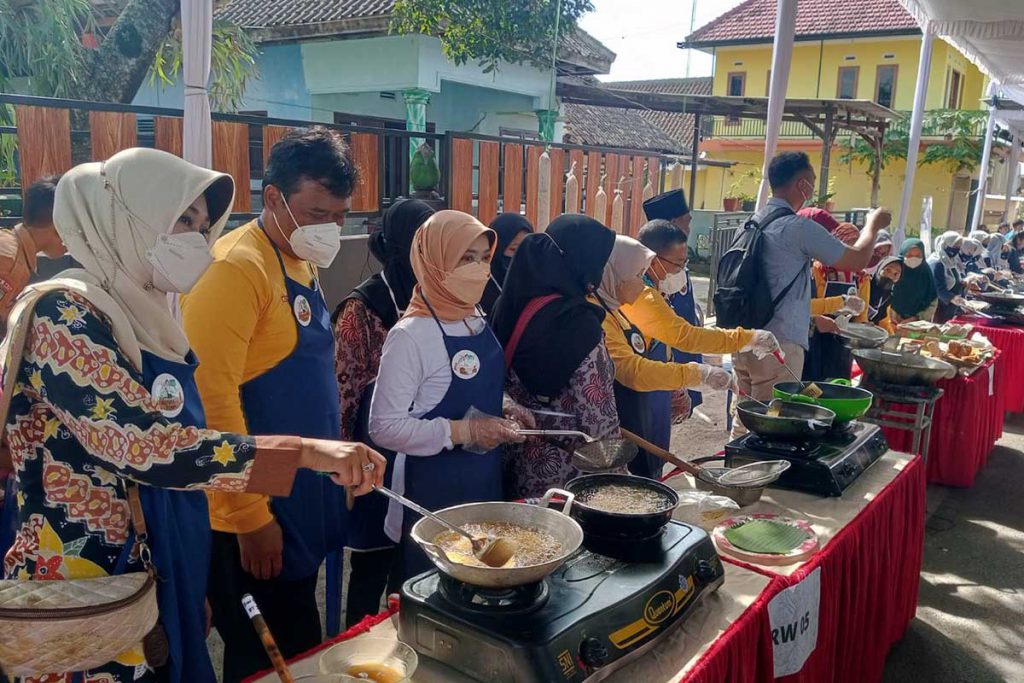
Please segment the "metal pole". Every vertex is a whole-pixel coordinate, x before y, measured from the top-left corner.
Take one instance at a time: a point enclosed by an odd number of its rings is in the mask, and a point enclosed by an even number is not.
[[[823,131],[823,142],[821,164],[819,178],[819,196],[824,196],[827,190],[831,151],[833,140],[833,112],[830,108],[826,113]]]
[[[990,108],[983,146],[982,157],[979,165],[977,194],[975,198],[974,213],[970,229],[976,229],[982,223],[989,164],[991,156],[991,149],[997,108],[992,104]]]
[[[905,234],[919,152],[921,133],[926,100],[927,87],[930,71],[934,34],[929,20],[922,27],[922,37],[914,102],[910,125],[904,184],[896,233],[894,237],[894,247],[899,248]]]
[[[757,208],[763,207],[767,200],[768,192],[768,167],[776,150],[785,104],[792,55],[797,4],[796,0],[777,0],[777,8],[772,67],[766,123],[766,133],[764,159],[761,184],[759,190]]]
[[[1007,177],[1003,217],[1004,222],[1011,223],[1013,219],[1011,215],[1011,210],[1012,196],[1018,187],[1019,177],[1020,152],[1021,138],[1014,134],[1011,138],[1011,146],[1010,153],[1007,163]]]
[[[695,195],[698,164],[700,137],[700,131],[701,115],[698,113],[694,115],[694,126],[691,156],[689,195],[689,202],[691,209],[696,207],[696,200]]]

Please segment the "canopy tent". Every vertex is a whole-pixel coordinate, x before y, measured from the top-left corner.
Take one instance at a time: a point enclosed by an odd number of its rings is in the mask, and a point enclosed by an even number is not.
[[[1024,98],[1024,74],[1024,52],[1020,49],[1024,36],[1024,1],[1016,0],[900,0],[901,5],[920,23],[924,35],[919,66],[918,83],[912,116],[906,176],[897,232],[893,241],[902,240],[915,175],[917,150],[920,142],[921,124],[924,107],[924,85],[927,81],[932,39],[936,36],[943,37],[993,79],[990,89],[990,115],[985,138],[973,222],[976,227],[981,222],[993,132],[997,121],[1011,132],[1012,158],[1017,157],[1024,127],[1024,117],[1003,113],[998,92],[1013,92],[1006,99],[1017,102],[1017,108],[1006,107],[1005,111],[1019,111]]]

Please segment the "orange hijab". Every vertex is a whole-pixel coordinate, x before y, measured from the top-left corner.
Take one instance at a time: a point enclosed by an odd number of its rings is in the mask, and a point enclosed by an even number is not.
[[[430,316],[431,312],[427,305],[427,300],[439,319],[445,322],[455,322],[471,316],[475,311],[475,304],[467,305],[452,296],[443,285],[444,278],[458,267],[463,256],[472,243],[482,235],[489,235],[492,258],[496,243],[495,233],[469,214],[452,210],[444,210],[431,215],[415,234],[410,254],[412,267],[417,282],[405,315],[424,317]]]

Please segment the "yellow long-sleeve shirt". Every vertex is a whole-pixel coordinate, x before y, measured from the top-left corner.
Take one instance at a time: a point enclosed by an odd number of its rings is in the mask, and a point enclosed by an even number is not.
[[[214,262],[188,295],[182,297],[181,304],[184,328],[190,343],[200,362],[196,377],[208,424],[213,429],[244,434],[248,431],[241,404],[240,388],[243,384],[275,367],[292,352],[298,341],[297,323],[290,305],[281,268],[270,240],[254,220],[220,238],[212,248]],[[208,496],[212,529],[244,534],[257,529],[273,520],[267,496],[245,493],[209,492]],[[309,264],[282,253],[281,257],[289,278],[307,286],[313,282],[313,272]]]
[[[811,316],[827,315],[835,312],[842,308],[845,302],[842,296],[816,298],[811,300]],[[816,263],[812,273],[818,293],[825,293],[827,284],[825,270]],[[870,277],[861,276],[857,286],[857,296],[867,303],[870,299]],[[868,321],[867,306],[861,314],[853,318],[853,322],[864,323]]]
[[[648,359],[636,353],[626,339],[625,332],[629,326],[622,314],[640,330],[649,345],[654,338],[673,348],[695,353],[725,353],[737,351],[748,343],[754,332],[741,329],[734,330],[717,330],[694,327],[675,314],[657,291],[647,286],[633,304],[623,306],[621,311],[606,316],[603,325],[607,349],[615,367],[615,379],[623,385],[636,391],[674,390],[698,385],[701,379],[698,365],[694,363],[679,364]]]

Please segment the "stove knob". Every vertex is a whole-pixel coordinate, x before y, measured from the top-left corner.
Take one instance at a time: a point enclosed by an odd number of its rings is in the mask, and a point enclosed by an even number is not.
[[[609,658],[609,654],[607,648],[598,640],[592,637],[588,637],[581,642],[579,652],[581,660],[588,666],[592,668],[599,668],[608,662]]]
[[[702,559],[697,562],[695,574],[698,579],[705,583],[710,583],[717,579],[718,574],[714,566],[710,560]]]

